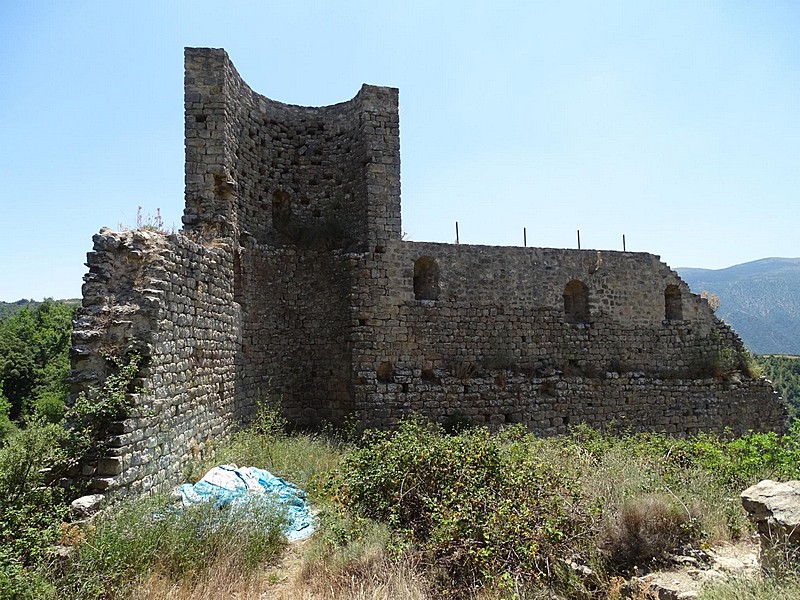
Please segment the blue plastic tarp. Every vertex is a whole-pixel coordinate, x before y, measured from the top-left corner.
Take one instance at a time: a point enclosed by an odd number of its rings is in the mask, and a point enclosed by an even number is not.
[[[217,509],[257,501],[260,496],[267,502],[277,501],[287,511],[288,523],[284,531],[289,542],[307,538],[316,530],[316,524],[307,502],[305,492],[293,484],[264,470],[254,467],[238,467],[234,465],[223,465],[212,468],[197,484],[185,484],[180,486],[177,491],[184,506],[214,501]]]

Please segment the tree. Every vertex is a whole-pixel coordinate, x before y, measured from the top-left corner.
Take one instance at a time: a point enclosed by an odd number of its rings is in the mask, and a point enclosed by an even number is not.
[[[37,412],[51,420],[57,420],[63,412],[63,404],[68,392],[69,357],[68,353],[71,341],[72,322],[77,308],[48,299],[34,308],[25,308],[0,323],[0,389],[10,407],[7,413],[12,420],[19,420],[23,415]]]

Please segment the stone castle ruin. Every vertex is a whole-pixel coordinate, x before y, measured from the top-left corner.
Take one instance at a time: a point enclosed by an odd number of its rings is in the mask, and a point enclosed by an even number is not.
[[[103,381],[111,369],[103,354],[138,350],[146,359],[131,415],[113,429],[107,454],[83,470],[96,489],[123,495],[165,486],[176,481],[188,463],[221,441],[265,399],[279,399],[286,417],[299,427],[341,421],[350,415],[368,427],[390,427],[405,415],[418,412],[438,421],[500,425],[519,423],[539,434],[557,434],[578,423],[685,434],[706,431],[782,430],[786,410],[768,382],[737,371],[744,349],[738,336],[657,256],[636,252],[480,246],[403,241],[401,233],[398,90],[365,85],[351,101],[325,107],[299,107],[273,101],[250,90],[222,49],[187,49],[185,53],[185,208],[182,231],[170,235],[145,229],[95,234],[73,339],[73,390],[75,394]]]

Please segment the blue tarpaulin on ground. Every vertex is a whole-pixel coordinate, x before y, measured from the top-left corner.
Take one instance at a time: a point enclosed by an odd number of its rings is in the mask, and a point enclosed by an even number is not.
[[[293,484],[266,471],[255,467],[238,467],[234,465],[223,465],[212,468],[197,484],[184,484],[177,489],[184,506],[213,501],[218,508],[257,500],[260,495],[267,501],[276,501],[286,509],[289,522],[284,532],[289,542],[304,539],[310,536],[316,528],[315,520],[306,501],[306,493]]]

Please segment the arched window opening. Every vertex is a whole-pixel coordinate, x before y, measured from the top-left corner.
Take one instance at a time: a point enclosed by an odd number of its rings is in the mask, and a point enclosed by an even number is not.
[[[291,208],[290,197],[287,192],[278,190],[273,193],[272,206],[272,214],[273,226],[278,232],[286,232],[291,216]]]
[[[571,280],[565,287],[563,296],[565,320],[571,323],[584,323],[588,322],[589,313],[588,306],[588,287],[582,282],[578,280]]]
[[[413,282],[415,299],[420,300],[437,300],[439,295],[439,268],[435,259],[429,256],[423,256],[416,261],[414,267],[414,275]]]
[[[680,288],[676,285],[672,284],[667,286],[664,293],[665,305],[665,320],[683,320]]]

